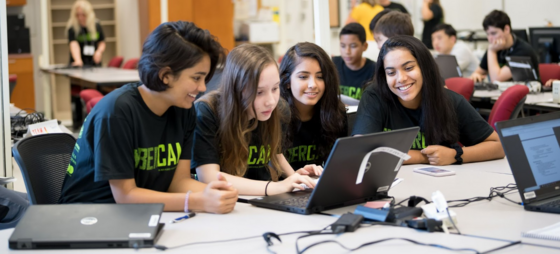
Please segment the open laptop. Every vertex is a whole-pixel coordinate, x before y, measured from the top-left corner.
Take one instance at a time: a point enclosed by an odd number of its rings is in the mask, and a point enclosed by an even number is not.
[[[506,155],[519,191],[525,210],[555,213],[560,213],[560,111],[551,113],[505,121],[496,123],[496,128]]]
[[[535,81],[539,80],[537,73],[534,66],[532,66],[531,58],[523,56],[507,56],[506,60],[511,71],[513,81],[520,82]]]
[[[9,249],[61,249],[84,248],[141,248],[152,247],[159,237],[163,227],[159,222],[164,205],[160,204],[74,204],[60,205],[33,205],[29,207],[9,238]]]
[[[436,63],[437,63],[440,74],[444,79],[446,79],[454,77],[462,77],[462,72],[455,56],[453,55],[447,55],[441,54],[434,57]]]
[[[286,193],[248,200],[250,204],[260,207],[268,208],[302,214],[315,213],[334,208],[356,204],[378,199],[386,196],[400,168],[399,158],[389,153],[373,153],[369,156],[368,153],[379,147],[387,147],[395,149],[403,153],[407,153],[420,130],[417,127],[352,137],[340,138],[336,141],[327,160],[324,170],[314,189]],[[360,175],[360,168],[365,156],[368,156],[365,169]]]

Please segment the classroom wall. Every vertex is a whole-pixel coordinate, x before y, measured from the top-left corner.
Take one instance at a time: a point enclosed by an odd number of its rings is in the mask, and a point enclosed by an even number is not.
[[[139,58],[141,54],[141,47],[139,42],[140,38],[139,13],[138,0],[119,0],[115,1],[117,14],[117,22],[118,30],[117,39],[119,43],[118,48],[119,46],[120,55],[124,57],[125,61],[132,58]]]

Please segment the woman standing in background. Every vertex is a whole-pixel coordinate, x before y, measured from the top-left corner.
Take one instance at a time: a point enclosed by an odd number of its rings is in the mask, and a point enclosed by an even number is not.
[[[82,0],[77,0],[74,4],[66,27],[70,50],[70,64],[74,66],[82,66],[86,65],[93,66],[101,66],[102,55],[106,47],[104,34],[100,25],[96,20],[96,17],[92,6],[88,1]]]
[[[439,0],[423,0],[422,8],[421,11],[422,15],[422,19],[424,22],[424,27],[422,37],[422,41],[429,49],[433,49],[431,35],[436,25],[443,23],[444,15],[443,10],[440,4]]]

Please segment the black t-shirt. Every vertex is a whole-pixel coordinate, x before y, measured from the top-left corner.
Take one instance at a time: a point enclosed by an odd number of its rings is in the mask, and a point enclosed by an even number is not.
[[[398,3],[392,2],[388,5],[386,6],[382,6],[386,9],[398,10],[399,11],[405,13],[409,14],[408,13],[407,9],[402,5]]]
[[[284,155],[287,160],[295,171],[309,164],[323,165],[328,157],[328,153],[323,157],[320,156],[319,151],[319,141],[321,138],[321,131],[322,127],[319,114],[315,114],[310,121],[302,122],[293,138],[292,145],[285,150]],[[337,137],[345,137],[348,133],[347,119],[341,119],[345,124],[343,130]],[[334,144],[334,143],[326,149],[330,150]]]
[[[532,66],[533,68],[534,66],[537,76],[539,76],[539,62],[537,54],[530,44],[524,41],[519,39],[513,34],[512,35],[514,41],[513,45],[509,49],[503,50],[497,52],[498,63],[500,68],[507,65],[506,57],[511,56],[521,56],[530,57]],[[482,70],[488,71],[487,51],[486,51],[479,65]]]
[[[115,203],[108,180],[115,179],[135,179],[137,187],[163,192],[167,191],[173,178],[179,160],[187,160],[191,159],[192,140],[195,124],[195,109],[185,109],[172,106],[161,116],[155,115],[144,102],[138,89],[140,83],[126,85],[106,95],[93,109],[85,121],[74,149],[63,185],[60,203],[90,202],[95,203]]]
[[[80,32],[76,35],[74,30],[71,26],[67,31],[68,35],[68,39],[69,43],[73,41],[77,41],[80,46],[80,50],[82,61],[84,65],[96,65],[93,60],[93,56],[88,56],[84,55],[83,49],[85,45],[92,46],[97,50],[99,42],[104,41],[105,37],[101,25],[98,23],[96,23],[96,28],[97,32],[94,38],[90,35],[87,28],[83,27]],[[70,64],[75,61],[70,53]]]
[[[406,108],[399,103],[395,107],[382,100],[373,87],[369,87],[365,91],[359,105],[352,135],[361,134],[375,133],[383,131],[388,131],[412,127],[419,126],[420,130],[411,148],[413,150],[420,150],[425,148],[430,145],[443,145],[441,144],[428,144],[425,138],[422,120],[422,109],[411,110]],[[446,93],[449,97],[458,119],[459,137],[459,141],[462,145],[469,146],[477,144],[483,141],[493,133],[493,129],[467,101],[460,95],[450,90],[445,89]]]
[[[200,166],[207,164],[218,164],[222,170],[223,168],[220,163],[221,155],[219,145],[219,139],[217,135],[219,127],[219,120],[216,113],[212,109],[205,101],[198,101],[196,104],[197,120],[197,125],[195,129],[193,144],[193,151],[198,151],[192,155],[191,169],[195,169]],[[267,167],[270,160],[267,160],[267,155],[270,154],[270,148],[265,148],[259,137],[259,126],[251,134],[251,139],[249,143],[249,157],[247,163],[248,167],[244,177],[249,179],[258,180],[272,180],[269,169]]]
[[[436,4],[431,4],[429,8],[432,11],[433,15],[432,19],[425,21],[424,20],[424,25],[422,37],[422,41],[428,48],[429,49],[433,49],[431,36],[433,32],[434,29],[438,24],[443,22],[443,11],[440,5]]]
[[[337,56],[332,59],[337,69],[339,76],[341,94],[346,95],[350,97],[358,100],[361,98],[363,85],[372,79],[375,73],[376,63],[367,58],[364,66],[360,69],[355,71],[348,68],[343,59],[339,56]]]

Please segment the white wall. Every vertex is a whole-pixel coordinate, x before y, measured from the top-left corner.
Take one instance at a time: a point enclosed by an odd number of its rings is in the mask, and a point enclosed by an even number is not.
[[[139,17],[138,2],[137,0],[115,0],[116,7],[117,29],[118,51],[124,58],[124,62],[131,58],[139,58],[141,54],[140,37]]]

